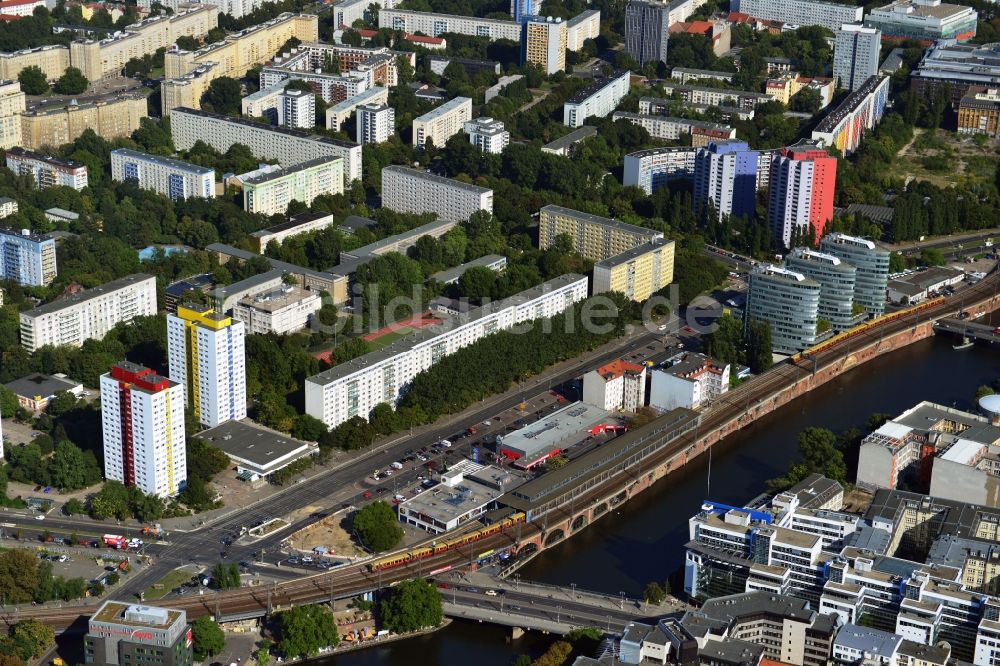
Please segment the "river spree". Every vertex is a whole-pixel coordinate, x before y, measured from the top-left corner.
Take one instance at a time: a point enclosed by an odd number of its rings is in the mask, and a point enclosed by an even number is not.
[[[797,457],[796,440],[798,432],[810,426],[826,427],[837,432],[855,426],[861,427],[873,412],[899,413],[922,400],[973,410],[975,388],[1000,378],[1000,349],[979,346],[961,351],[952,350],[952,338],[935,336],[860,367],[797,400],[727,440],[713,451],[709,486],[708,455],[688,466],[564,543],[539,555],[521,570],[522,578],[564,585],[638,597],[648,581],[662,580],[682,567],[683,545],[688,539],[688,520],[706,498],[735,505],[746,501],[763,492],[766,480],[782,474]],[[395,666],[469,664],[477,666],[506,666],[520,653],[538,654],[548,643],[548,637],[533,634],[507,645],[508,629],[457,621],[446,629],[431,635],[332,659],[323,666]]]

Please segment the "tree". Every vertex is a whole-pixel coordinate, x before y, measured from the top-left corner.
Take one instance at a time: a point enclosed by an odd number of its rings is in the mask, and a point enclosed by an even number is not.
[[[531,666],[561,666],[567,662],[572,652],[573,648],[571,644],[565,641],[561,640],[555,642],[547,649],[545,653],[533,662]],[[684,36],[686,33],[680,33],[679,36]]]
[[[316,442],[326,433],[328,429],[324,423],[318,419],[307,414],[300,414],[296,416],[295,423],[291,431],[292,436],[305,441]]]
[[[941,266],[945,264],[945,258],[941,250],[934,248],[925,248],[921,251],[920,262],[926,266]]]
[[[51,417],[56,418],[73,410],[76,406],[78,401],[76,396],[67,391],[59,391],[54,394],[46,409],[46,413]]]
[[[202,98],[202,103],[218,113],[223,114],[237,114],[241,108],[241,85],[238,80],[228,77],[220,77],[212,80]]]
[[[384,626],[391,631],[397,633],[405,633],[439,625],[442,620],[441,598],[437,588],[425,580],[417,579],[403,582],[393,588],[386,599],[382,601],[380,608]]]
[[[355,513],[352,520],[353,531],[357,535],[363,546],[375,552],[383,552],[396,546],[401,540],[403,536],[403,531],[399,524],[393,508],[387,503],[383,501],[377,501],[366,506]]]
[[[95,519],[102,520],[114,517],[120,520],[127,518],[129,514],[129,497],[127,488],[121,482],[112,480],[106,482],[101,490],[90,500],[90,513]]]
[[[747,350],[747,364],[754,374],[759,374],[770,368],[773,363],[773,356],[770,327],[770,323],[764,320],[755,320],[750,322],[747,328],[746,344]]]
[[[213,587],[220,590],[233,589],[240,587],[241,583],[239,569],[236,564],[231,564],[219,563],[213,569],[211,578]]]
[[[986,396],[995,394],[995,390],[991,386],[987,385],[981,385],[976,389],[975,396],[975,400],[979,401],[978,400]]]
[[[217,623],[207,616],[200,616],[192,624],[192,639],[194,656],[195,660],[202,661],[207,657],[217,655],[224,650],[226,643],[226,638],[224,633]]]
[[[54,88],[57,93],[65,95],[75,95],[80,94],[86,91],[89,85],[89,81],[84,75],[80,69],[71,66],[67,68],[62,76],[55,83]]]
[[[705,338],[705,354],[725,363],[733,364],[740,363],[744,360],[743,347],[743,328],[742,323],[730,315],[726,314],[716,321],[716,328]]]
[[[11,638],[11,642],[17,655],[26,662],[45,654],[55,641],[55,633],[53,629],[37,620],[30,619],[19,622],[15,626]]]
[[[473,301],[480,302],[490,297],[493,292],[497,278],[497,273],[489,268],[482,266],[472,266],[465,271],[459,280],[459,288],[463,296]]]
[[[0,604],[6,607],[12,604],[28,603],[32,601],[38,581],[38,570],[37,561],[28,550],[14,549],[0,553]]]
[[[789,110],[814,114],[822,108],[822,97],[818,89],[807,87],[801,90],[790,99]]]
[[[847,481],[847,468],[842,451],[838,447],[837,439],[833,432],[825,428],[811,427],[800,432],[798,439],[798,447],[803,460],[793,464],[786,474],[768,482],[770,489],[778,491],[786,489],[801,481],[811,474],[817,473],[835,481],[843,483]]]
[[[32,65],[22,69],[18,75],[18,80],[21,85],[22,91],[29,95],[44,95],[49,89],[49,85],[46,77],[43,71],[37,65]]]
[[[646,585],[643,596],[646,603],[657,604],[662,603],[665,597],[665,593],[661,585],[657,582],[653,581]]]
[[[331,303],[325,303],[317,313],[317,318],[319,322],[325,326],[330,327],[335,326],[338,320],[338,310],[336,306]]]
[[[900,273],[906,269],[906,261],[900,252],[891,252],[889,259],[889,273]]]
[[[395,431],[397,427],[397,414],[388,403],[378,403],[371,411],[369,415],[369,422],[376,432],[381,435],[389,434]]]
[[[280,614],[278,619],[279,633],[278,649],[288,658],[294,658],[301,655],[312,656],[318,653],[319,649],[328,646],[336,646],[339,641],[339,636],[333,616],[325,607],[318,605],[305,605],[296,607]]]

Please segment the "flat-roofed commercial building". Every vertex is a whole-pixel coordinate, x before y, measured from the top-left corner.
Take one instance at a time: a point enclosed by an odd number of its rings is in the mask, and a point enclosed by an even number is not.
[[[601,261],[615,256],[645,243],[663,239],[662,232],[575,210],[554,205],[549,205],[542,208],[539,215],[539,248],[543,250],[555,244],[558,236],[567,235],[573,242],[574,250],[591,261]]]
[[[148,660],[163,666],[189,666],[193,663],[191,627],[187,623],[185,611],[158,607],[131,604],[108,600],[88,620],[88,631],[84,638],[84,663],[88,665],[109,665],[124,666]]]
[[[455,267],[432,274],[430,278],[444,285],[454,284],[458,283],[464,273],[469,269],[473,267],[480,267],[487,268],[496,272],[501,272],[507,265],[507,258],[502,255],[489,254],[467,262]]]
[[[48,156],[32,152],[16,146],[6,151],[6,166],[17,174],[30,176],[39,189],[55,186],[63,186],[70,187],[78,191],[88,186],[88,178],[87,167],[80,163]]]
[[[500,19],[492,19],[396,9],[379,9],[378,23],[379,27],[407,33],[419,33],[434,37],[447,33],[452,33],[480,37],[486,37],[491,41],[503,39],[519,42],[521,38],[521,23],[513,21]]]
[[[265,428],[247,419],[230,421],[200,432],[196,436],[227,455],[236,466],[237,475],[249,481],[267,477],[302,458],[315,455],[318,449],[315,445],[300,441],[282,433]]]
[[[975,44],[958,44],[946,40],[937,43],[926,51],[918,67],[913,70],[910,77],[911,87],[918,97],[929,98],[939,90],[949,92],[952,106],[956,108],[972,86],[980,86],[991,88],[1000,86],[1000,43],[979,45]]]
[[[132,321],[135,317],[155,315],[157,311],[156,280],[154,276],[146,274],[134,274],[75,294],[68,296],[20,313],[21,344],[31,353],[47,345],[57,346],[62,345],[81,346],[86,339],[102,339],[117,323]]]
[[[467,315],[447,323],[425,328],[383,348],[305,379],[305,412],[333,428],[356,415],[367,419],[375,405],[385,403],[394,406],[406,391],[415,376],[445,357],[495,332],[508,329],[518,323],[554,316],[587,297],[587,277],[575,274],[566,274],[504,300],[471,310]]]
[[[277,289],[241,299],[233,309],[233,318],[245,324],[250,334],[274,334],[283,335],[302,330],[309,324],[310,318],[322,307],[322,301],[318,292],[308,291],[294,285],[284,285]]]
[[[399,166],[387,166],[382,169],[382,196],[383,206],[399,212],[418,214],[432,212],[444,220],[465,222],[477,211],[493,212],[493,190],[434,175],[420,170]]]
[[[853,327],[859,321],[853,310],[857,269],[851,264],[841,261],[838,257],[806,248],[796,247],[785,259],[786,267],[819,283],[821,287],[818,311],[818,318],[829,323],[834,331],[839,332]]]
[[[444,146],[450,137],[462,131],[465,123],[471,120],[472,108],[472,99],[465,97],[457,97],[414,119],[412,124],[413,134],[412,140],[414,146],[423,147],[427,140],[431,140],[436,149]]]
[[[569,127],[577,128],[582,126],[587,118],[592,116],[599,117],[605,117],[614,111],[618,104],[628,95],[630,86],[630,73],[627,69],[613,73],[607,77],[598,77],[588,86],[570,98],[564,103],[563,114],[563,124]]]
[[[579,144],[586,139],[597,135],[597,130],[595,126],[583,125],[565,135],[546,144],[541,148],[542,152],[568,157],[572,156]]]
[[[304,131],[272,127],[249,120],[229,117],[195,109],[177,108],[171,114],[171,132],[177,150],[189,150],[199,139],[223,153],[236,143],[246,145],[257,158],[277,160],[284,168],[320,158],[338,157],[343,159],[343,171],[344,189],[352,181],[361,178],[362,153],[360,144],[352,142],[311,135]]]
[[[782,22],[799,26],[822,26],[835,33],[844,23],[861,23],[863,15],[863,7],[846,5],[818,0],[733,0],[730,7],[732,11],[749,15],[756,18]]]
[[[594,263],[593,284],[593,293],[617,292],[634,301],[642,302],[668,285],[673,281],[674,257],[674,241],[658,239],[635,247],[619,254]]]
[[[434,534],[440,534],[474,520],[492,508],[497,498],[513,485],[513,476],[496,467],[479,465],[469,460],[462,459],[441,476],[441,483],[399,504],[398,513],[400,521]]]
[[[215,194],[215,173],[213,169],[174,159],[144,153],[124,148],[111,151],[111,172],[113,180],[120,182],[130,179],[135,180],[143,189],[150,189],[175,200],[195,197],[200,198],[212,198]]]
[[[246,179],[243,183],[243,199],[244,209],[252,213],[267,215],[284,214],[292,200],[309,205],[319,196],[344,193],[344,159],[339,157],[322,157],[307,161],[269,173]]]
[[[340,305],[348,301],[348,276],[341,274],[315,270],[264,256],[262,257],[271,265],[273,270],[289,275],[299,284],[309,289],[320,291],[327,291],[333,299],[334,305]],[[205,248],[220,265],[232,260],[239,262],[245,262],[263,256],[256,253],[220,243],[212,243]]]
[[[19,405],[25,409],[38,414],[46,409],[53,398],[60,392],[67,392],[78,398],[82,398],[84,389],[82,384],[69,378],[64,374],[46,375],[37,372],[5,384],[6,388],[16,395]]]
[[[755,320],[767,322],[770,326],[772,346],[776,352],[793,354],[815,345],[817,320],[821,287],[819,283],[791,270],[772,265],[763,265],[750,273],[745,320],[748,324]]]
[[[289,217],[288,221],[250,234],[251,238],[258,244],[258,252],[263,254],[269,243],[274,242],[280,245],[288,238],[300,234],[323,229],[335,224],[332,214],[324,213],[302,213]]]
[[[978,18],[978,12],[973,7],[943,3],[939,0],[896,0],[888,5],[871,9],[864,19],[864,25],[881,30],[883,38],[900,40],[913,39],[927,43],[942,39],[953,39],[960,42],[973,38],[976,34]]]
[[[855,290],[853,299],[854,303],[861,306],[873,317],[881,316],[885,311],[889,265],[889,252],[876,246],[871,240],[836,232],[824,235],[820,243],[820,251],[837,257],[856,268]]]
[[[591,434],[590,429],[609,420],[609,425],[619,425],[605,407],[581,402],[575,402],[547,415],[542,419],[505,435],[497,435],[497,451],[514,465],[522,469],[530,469],[559,454],[565,449],[585,439]],[[639,373],[644,369],[639,366]]]
[[[18,230],[0,227],[0,278],[13,280],[24,286],[43,286],[52,282],[57,275],[57,263],[55,241],[50,235],[32,233],[27,230]]]

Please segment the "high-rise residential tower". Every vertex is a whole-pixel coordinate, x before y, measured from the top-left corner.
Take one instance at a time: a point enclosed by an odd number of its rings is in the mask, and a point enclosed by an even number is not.
[[[838,332],[849,329],[855,324],[854,297],[857,271],[855,267],[833,255],[805,248],[797,247],[785,259],[785,267],[819,283],[821,287],[817,318],[828,322],[833,330]]]
[[[525,18],[521,43],[522,47],[522,63],[533,64],[539,66],[545,74],[550,75],[566,69],[565,55],[567,47],[567,24],[559,18],[532,16]]]
[[[723,215],[750,218],[754,217],[759,152],[750,150],[746,142],[738,141],[713,142],[698,151],[695,158],[694,181],[694,201],[697,206],[711,201],[720,219]]]
[[[669,3],[652,2],[644,0],[633,0],[626,5],[625,24],[625,51],[641,65],[647,62],[666,61],[667,56],[670,7]]]
[[[879,29],[856,24],[844,24],[837,32],[834,50],[833,73],[838,80],[838,86],[853,91],[859,88],[878,71],[882,35]]]
[[[802,141],[783,149],[773,158],[770,178],[768,216],[774,235],[786,247],[791,247],[794,229],[805,238],[812,231],[817,239],[822,238],[825,225],[832,219],[834,194],[836,179],[837,161],[816,143],[809,141]]]

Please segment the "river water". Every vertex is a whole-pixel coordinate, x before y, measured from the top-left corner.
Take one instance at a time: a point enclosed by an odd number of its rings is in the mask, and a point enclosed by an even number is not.
[[[762,491],[766,480],[782,474],[797,456],[796,436],[805,427],[822,426],[837,432],[855,426],[862,427],[872,412],[898,413],[923,400],[973,410],[975,388],[1000,378],[1000,349],[979,346],[961,351],[952,350],[953,338],[936,336],[859,367],[766,417],[714,448],[709,486],[708,456],[689,465],[563,544],[542,553],[520,571],[523,579],[595,590],[638,597],[648,581],[661,580],[681,569],[684,543],[688,540],[687,521],[705,499],[734,504],[748,501]],[[323,666],[394,666],[470,664],[477,666],[508,666],[519,653],[540,654],[551,638],[532,633],[511,644],[508,629],[457,621],[444,630],[422,637],[319,662]]]

